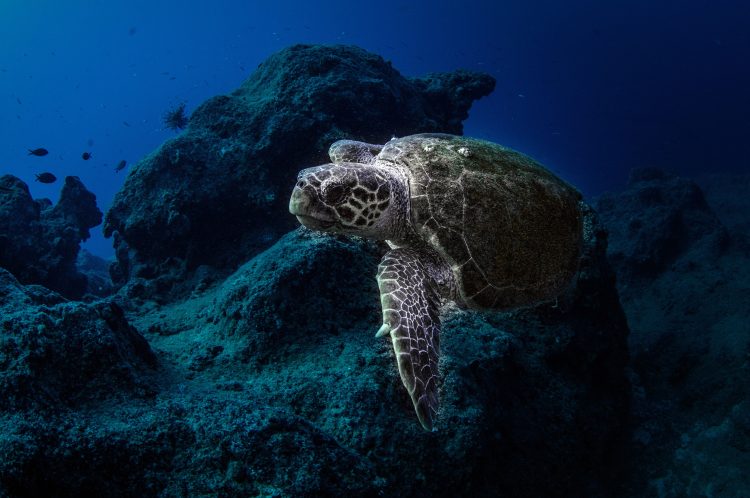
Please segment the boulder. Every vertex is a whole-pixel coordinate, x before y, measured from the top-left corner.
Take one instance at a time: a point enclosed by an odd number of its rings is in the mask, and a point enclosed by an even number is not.
[[[297,225],[293,217],[283,215],[287,210],[288,196],[300,167],[326,162],[329,144],[343,138],[383,143],[392,137],[421,132],[460,133],[472,102],[493,91],[495,80],[486,74],[462,71],[445,74],[431,74],[421,78],[406,78],[380,57],[353,46],[294,45],[271,56],[233,93],[209,99],[193,111],[186,130],[134,165],[105,218],[104,235],[115,235],[117,265],[111,269],[114,281],[121,285],[134,278],[160,281],[145,283],[147,295],[163,295],[177,283],[185,288],[184,280],[201,265],[229,273]]]
[[[687,252],[696,250],[701,258],[710,259],[719,255],[727,245],[728,235],[723,225],[708,205],[699,186],[694,182],[655,168],[637,168],[632,171],[626,189],[622,192],[604,194],[597,198],[595,206],[604,225],[610,233],[609,258],[616,270],[622,284],[641,278],[652,278],[665,270]]]
[[[147,342],[128,322],[121,308],[112,301],[101,301],[94,303],[70,302],[60,295],[39,285],[22,285],[6,270],[0,268],[0,397],[3,414],[27,410],[40,410],[55,414],[65,410],[127,394],[151,392],[143,376],[156,366],[157,361]]]
[[[90,238],[89,230],[101,223],[102,215],[96,204],[96,197],[74,176],[65,177],[58,202],[54,205],[47,199],[33,200],[26,184],[12,175],[0,176],[0,266],[11,272],[21,283],[42,285],[71,299],[80,299],[87,290],[87,277],[76,269],[76,262],[81,242]]]
[[[112,262],[98,256],[82,248],[78,255],[76,264],[79,272],[83,273],[87,279],[87,286],[84,300],[110,296],[115,291],[109,270],[109,268]]]

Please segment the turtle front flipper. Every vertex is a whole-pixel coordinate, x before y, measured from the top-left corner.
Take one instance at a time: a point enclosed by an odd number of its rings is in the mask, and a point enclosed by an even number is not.
[[[333,143],[330,147],[328,152],[331,160],[334,164],[348,163],[373,164],[377,156],[383,148],[383,145],[379,145],[349,140],[340,140]]]
[[[440,298],[435,284],[417,251],[405,248],[393,249],[385,255],[379,266],[377,278],[380,291],[383,316],[383,324],[375,336],[380,337],[390,333],[402,382],[410,395],[420,422],[426,430],[432,430],[439,405],[437,387],[440,324],[439,315]]]

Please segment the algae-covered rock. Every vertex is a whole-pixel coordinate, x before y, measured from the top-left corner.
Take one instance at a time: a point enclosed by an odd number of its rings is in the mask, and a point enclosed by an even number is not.
[[[217,334],[240,339],[247,360],[264,363],[291,350],[305,348],[309,339],[317,340],[331,336],[338,336],[346,331],[354,332],[365,323],[368,328],[361,333],[369,336],[369,326],[378,309],[378,289],[372,273],[359,275],[356,270],[373,270],[384,252],[383,248],[369,241],[344,237],[330,237],[302,228],[283,237],[279,242],[244,265],[223,283],[209,312],[215,319]],[[339,265],[350,270],[338,274],[334,271]]]
[[[151,404],[100,405],[96,410],[62,413],[48,420],[34,412],[18,415],[0,414],[0,453],[5,456],[0,462],[0,497],[75,496],[139,497],[217,496],[236,497],[259,496],[341,496],[372,497],[381,496],[384,480],[378,477],[377,466],[344,446],[305,420],[286,412],[264,406],[244,392],[202,391],[182,392],[175,390]]]
[[[635,170],[625,191],[602,196],[595,203],[610,234],[610,258],[617,277],[618,289],[631,332],[630,339],[634,387],[633,412],[632,475],[624,481],[629,496],[745,496],[748,488],[746,448],[750,447],[750,434],[741,413],[750,394],[747,378],[750,343],[750,309],[746,304],[750,278],[746,234],[742,231],[749,223],[746,188],[748,176],[714,177],[703,180],[709,187],[706,195],[696,182],[652,168]]]
[[[23,286],[7,271],[0,269],[0,397],[3,412],[32,409],[57,410],[128,393],[145,393],[150,389],[141,377],[156,365],[156,360],[147,342],[127,321],[121,308],[111,301],[105,301],[89,304],[68,301],[57,293],[36,285]]]
[[[628,416],[628,386],[625,376],[627,328],[604,256],[604,233],[589,225],[585,255],[575,286],[557,302],[509,313],[478,313],[450,307],[444,311],[441,406],[434,433],[423,432],[397,373],[389,341],[374,338],[380,320],[375,270],[383,248],[362,239],[324,236],[300,228],[226,278],[184,300],[134,315],[131,324],[144,331],[162,367],[145,387],[147,396],[133,396],[132,374],[149,371],[146,351],[123,342],[119,348],[104,347],[103,356],[121,367],[91,371],[85,377],[110,386],[109,396],[81,406],[74,395],[56,397],[61,406],[71,402],[75,410],[45,416],[32,411],[2,412],[0,447],[10,457],[0,464],[0,485],[13,495],[48,493],[162,496],[188,495],[371,496],[454,496],[461,494],[528,496],[611,490]],[[72,352],[68,362],[52,361],[50,368],[80,392],[103,392],[75,380],[82,361]],[[69,305],[48,294],[50,313],[60,313]],[[16,395],[15,407],[24,409],[23,396],[35,398],[37,391],[28,389]],[[33,291],[15,287],[15,301]]]
[[[509,313],[479,313],[452,308],[446,309],[442,337],[442,406],[434,433],[425,433],[419,426],[398,375],[388,341],[372,337],[379,326],[378,291],[373,277],[382,248],[365,240],[325,236],[301,229],[288,235],[228,278],[216,291],[199,324],[181,334],[181,342],[209,342],[221,351],[192,371],[196,378],[207,376],[235,386],[260,403],[294,413],[373,466],[388,496],[454,496],[458,493],[536,495],[606,487],[616,471],[626,433],[629,391],[625,376],[627,328],[604,256],[605,234],[594,225],[588,227],[586,254],[574,288],[557,303]],[[193,360],[204,353],[194,349]],[[177,344],[171,336],[164,343]]]
[[[610,245],[609,256],[620,278],[628,281],[639,278],[650,278],[663,271],[684,253],[690,250],[707,251],[709,255],[718,256],[728,241],[727,232],[707,203],[702,191],[695,182],[676,176],[655,168],[639,168],[632,171],[626,191],[604,194],[598,198],[595,206],[604,224],[610,232]]]
[[[81,249],[78,255],[76,264],[78,271],[84,274],[87,279],[87,285],[86,294],[98,297],[105,297],[113,294],[114,288],[109,270],[111,262],[93,254],[85,249]]]
[[[733,242],[739,246],[746,254],[750,254],[750,194],[750,174],[743,175],[710,175],[700,178],[698,182],[708,202],[726,228]]]
[[[495,80],[488,75],[464,71],[407,79],[380,57],[353,46],[294,45],[270,57],[232,94],[211,98],[193,111],[187,130],[136,164],[105,217],[105,235],[120,234],[116,241],[118,263],[112,274],[120,284],[134,277],[149,279],[162,278],[159,288],[167,288],[202,264],[231,271],[296,225],[293,217],[277,215],[286,211],[289,189],[301,165],[320,163],[325,157],[328,146],[337,139],[350,138],[383,143],[393,136],[432,131],[459,133],[473,101],[492,92]],[[150,293],[164,292],[149,288]]]
[[[47,199],[32,200],[27,184],[12,175],[0,176],[0,266],[14,274],[18,280],[25,284],[41,284],[72,299],[79,299],[87,290],[87,277],[76,269],[76,261],[81,242],[90,238],[89,229],[101,224],[102,214],[96,204],[94,193],[89,192],[77,177],[69,176],[65,178],[58,202],[54,205]]]

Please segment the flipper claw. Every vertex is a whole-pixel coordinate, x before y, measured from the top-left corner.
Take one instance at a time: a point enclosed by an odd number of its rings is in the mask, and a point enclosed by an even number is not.
[[[379,338],[387,335],[390,333],[391,329],[390,325],[386,323],[384,323],[379,329],[374,337]]]

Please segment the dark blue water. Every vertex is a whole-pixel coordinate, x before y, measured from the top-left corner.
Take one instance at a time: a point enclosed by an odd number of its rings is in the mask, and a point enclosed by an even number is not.
[[[631,166],[656,165],[685,174],[750,171],[747,146],[750,129],[750,7],[744,2],[673,1],[651,2],[552,1],[522,2],[460,1],[300,2],[197,1],[1,1],[0,5],[0,173],[16,174],[31,185],[33,196],[57,198],[59,186],[34,183],[34,174],[49,170],[59,177],[77,174],[96,195],[105,211],[128,171],[113,171],[121,158],[133,164],[175,133],[163,129],[162,113],[177,103],[186,102],[188,111],[212,95],[233,91],[269,54],[294,43],[336,43],[357,44],[390,60],[406,76],[464,68],[488,72],[498,79],[494,94],[476,104],[465,128],[466,134],[490,139],[530,154],[591,195],[623,186]],[[109,257],[111,246],[96,229],[87,249]],[[51,153],[43,158],[27,156],[27,148],[46,147]],[[80,159],[85,150],[94,154],[90,161]]]

